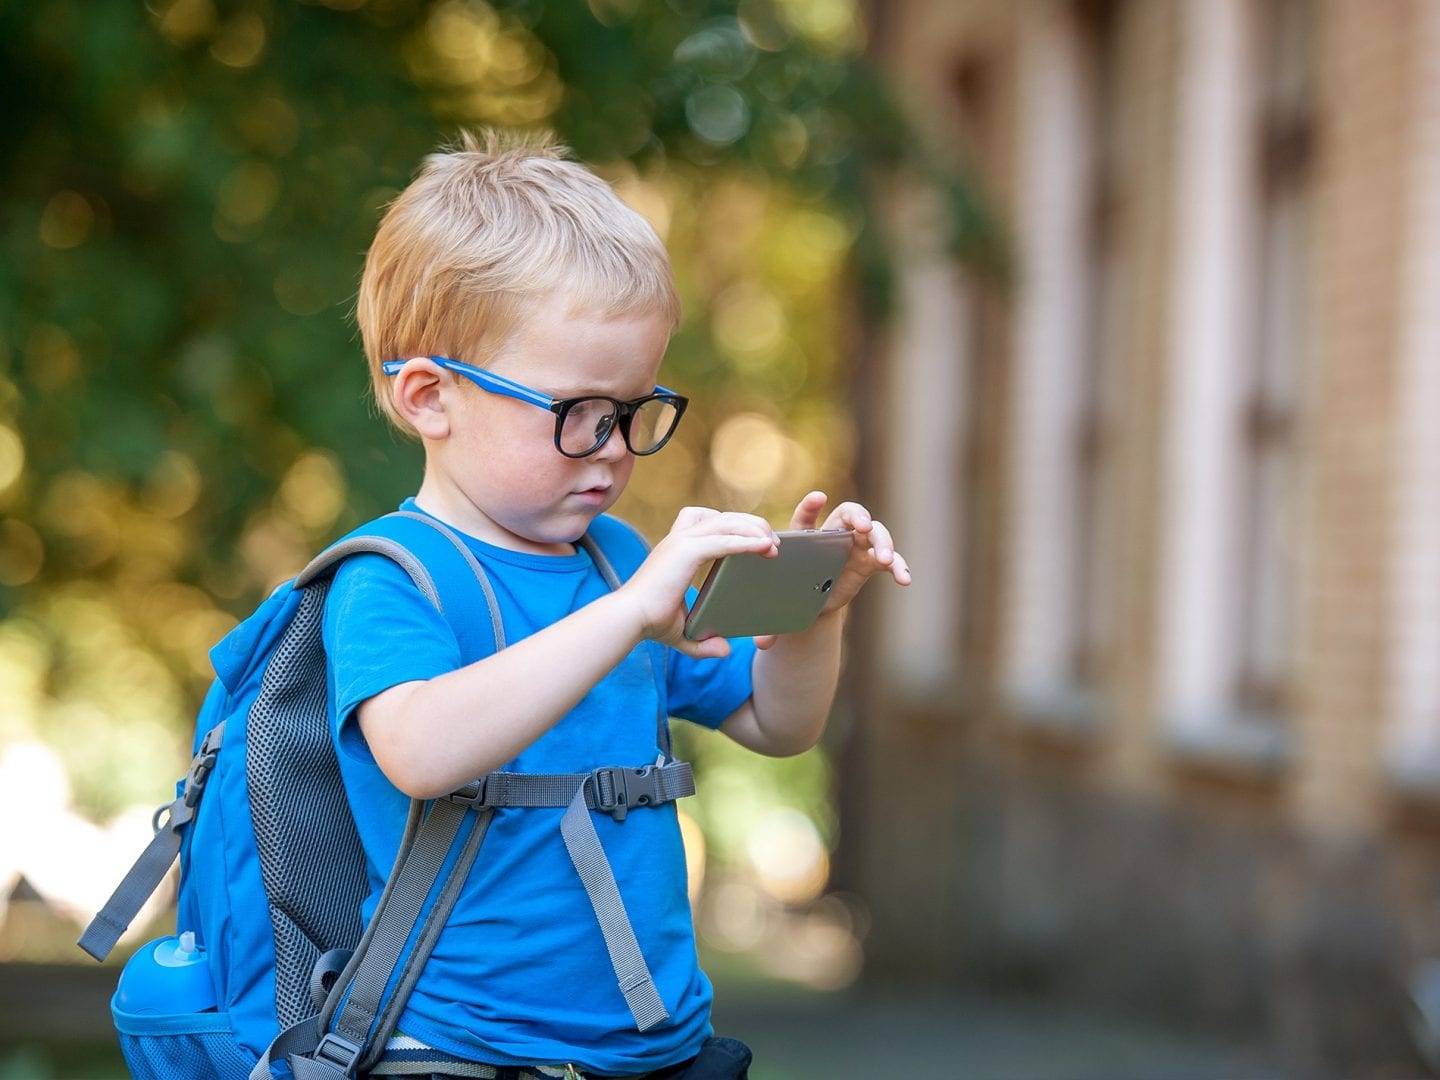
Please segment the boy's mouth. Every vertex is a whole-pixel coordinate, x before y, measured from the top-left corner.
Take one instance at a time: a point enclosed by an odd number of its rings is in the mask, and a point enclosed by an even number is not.
[[[586,502],[603,503],[607,498],[612,485],[606,484],[597,484],[590,487],[577,490],[573,494]]]

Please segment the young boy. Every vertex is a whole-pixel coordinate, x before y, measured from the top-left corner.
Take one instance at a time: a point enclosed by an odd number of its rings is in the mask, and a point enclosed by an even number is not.
[[[324,614],[335,736],[376,890],[390,868],[410,799],[440,797],[492,772],[577,774],[606,766],[644,767],[658,758],[657,713],[704,724],[765,755],[790,755],[814,746],[822,732],[837,684],[844,608],[874,573],[907,585],[911,575],[885,528],[856,503],[836,506],[822,524],[854,530],[853,551],[821,617],[810,631],[757,642],[684,639],[687,588],[701,566],[728,554],[777,550],[771,525],[752,515],[686,507],[653,551],[607,512],[623,492],[638,456],[661,450],[682,414],[686,399],[657,385],[661,360],[680,317],[667,253],[652,229],[599,179],[552,147],[505,146],[492,134],[429,161],[387,212],[367,258],[357,312],[379,403],[389,418],[424,444],[424,480],[405,508],[431,515],[460,533],[495,585],[509,647],[469,656],[448,623],[389,559],[353,557],[337,573]],[[617,983],[597,917],[561,837],[562,808],[496,810],[480,857],[402,1018],[392,1058],[443,1062],[440,1075],[682,1076],[710,1034],[711,987],[697,964],[676,813],[672,802],[614,817],[590,814],[666,1017],[640,1024]],[[587,530],[616,565],[624,584],[611,591],[577,541]],[[795,510],[792,528],[818,528],[827,497],[812,491]]]

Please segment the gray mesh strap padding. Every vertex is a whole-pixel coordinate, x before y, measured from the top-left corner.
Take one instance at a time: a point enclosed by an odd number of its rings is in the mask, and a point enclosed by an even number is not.
[[[275,941],[276,1012],[282,1029],[311,1013],[310,974],[321,953],[353,944],[362,931],[358,905],[368,891],[364,855],[341,779],[330,732],[321,619],[331,580],[328,576],[313,581],[304,590],[300,605],[269,661],[248,720],[247,762],[252,820]],[[327,869],[323,876],[314,872],[320,865]]]
[[[347,556],[368,551],[385,555],[405,569],[420,592],[443,612],[440,595],[420,560],[397,540],[381,536],[356,536],[332,546],[297,576],[296,587],[304,590],[300,607],[272,656],[250,718],[251,804],[277,950],[276,1005],[282,1031],[291,1031],[297,1054],[317,1053],[316,1068],[330,1066],[347,1036],[329,1034],[324,1025],[300,1023],[314,1011],[310,980],[315,963],[324,952],[360,941],[331,998],[337,1002],[350,988],[346,1032],[360,1032],[356,1052],[363,1050],[385,990],[448,853],[465,809],[461,808],[447,834],[448,811],[408,829],[379,908],[363,935],[358,910],[368,889],[363,854],[338,769],[329,724],[321,619],[334,568]],[[432,948],[449,908],[438,906],[415,948],[408,954],[398,989],[386,1007],[391,1026]],[[456,534],[424,515],[402,512],[389,516],[414,520],[445,537],[470,567],[489,607],[492,627],[499,627],[498,609],[486,573]],[[481,814],[465,847],[471,862],[485,831],[488,814]],[[458,877],[442,891],[451,906],[469,863],[454,868]],[[317,864],[333,867],[323,884],[315,882]]]
[[[251,1073],[253,1080],[268,1078],[271,1061],[286,1059],[297,1080],[332,1080],[366,1073],[380,1055],[449,916],[488,830],[491,812],[469,815],[467,808],[444,800],[432,804],[417,828],[408,828],[401,855],[363,940],[337,982],[319,1016],[285,1029]],[[442,867],[467,817],[473,820],[458,857],[444,877],[436,900],[420,925],[423,906],[441,878]],[[412,802],[412,826],[424,803]],[[398,968],[401,975],[393,988],[388,984]],[[418,923],[421,927],[412,945],[411,936]]]
[[[309,1072],[306,1056],[314,1054],[328,1028],[338,1001],[334,988],[347,986],[367,951],[379,921],[372,917],[349,959],[318,1008],[318,1013],[281,1030],[251,1071],[250,1080],[272,1080],[271,1062],[289,1059],[294,1075],[301,1076]],[[400,869],[412,849],[424,816],[424,803],[412,799],[408,819],[400,844],[395,866],[387,878],[377,910],[386,908],[400,875]],[[362,1048],[355,1046],[350,1061],[352,1065],[358,1057]],[[340,1070],[331,1075],[346,1075],[346,1070]]]
[[[395,862],[386,879],[376,911],[388,909],[395,888],[401,876],[401,870],[410,857],[417,836],[426,816],[426,806],[423,801],[411,799],[407,822],[398,847]],[[335,986],[347,987],[366,955],[380,921],[372,916],[359,942],[320,1007],[320,1019],[324,1028],[328,1029],[340,1002],[334,991]]]
[[[659,995],[636,938],[608,860],[605,856],[584,798],[584,786],[575,794],[561,821],[561,831],[566,848],[584,886],[598,920],[619,986],[639,1030],[643,1032],[666,1020],[669,1015]]]
[[[367,890],[363,857],[338,770],[328,719],[320,620],[334,567],[353,553],[375,552],[401,564],[422,594],[444,613],[440,595],[420,560],[400,542],[383,536],[355,536],[329,547],[298,575],[294,585],[304,590],[301,606],[266,671],[266,684],[275,671],[276,688],[264,687],[251,712],[251,724],[283,729],[287,738],[300,728],[318,758],[337,772],[323,790],[338,796],[337,824],[326,842],[336,842],[347,854],[337,862],[360,876],[358,892],[348,885],[337,892],[333,905],[320,896],[320,910],[342,907],[348,918],[343,946],[360,940],[317,1021],[305,1022],[315,1004],[298,1001],[300,985],[309,997],[313,964],[333,945],[312,942],[289,907],[271,905],[276,947],[276,1011],[286,1038],[270,1047],[255,1074],[263,1077],[270,1061],[287,1056],[296,1074],[353,1074],[373,1037],[378,1056],[431,952],[488,827],[489,812],[477,814],[460,854],[414,943],[411,939],[468,809],[444,803],[425,815],[425,804],[416,803],[380,903],[361,936],[359,905]],[[294,848],[295,835],[311,829],[278,828],[286,818],[262,819],[252,791],[258,841],[263,829],[272,838],[261,853],[267,891],[284,893],[287,877],[304,879],[316,864],[330,864],[335,855],[322,847],[304,854],[274,852],[276,841]],[[504,631],[490,578],[455,532],[424,514],[401,511],[388,517],[412,519],[445,538],[471,570],[487,605],[495,648],[504,648]],[[298,660],[311,665],[309,678],[295,677],[313,692],[303,706],[284,712],[285,724],[264,724],[276,698],[305,697],[297,690],[279,691],[288,681],[288,638],[293,634]],[[276,785],[268,803],[288,787],[305,806],[314,803],[315,784],[303,779],[295,785]],[[397,967],[400,979],[385,998]],[[276,747],[266,743],[265,755],[274,755]],[[291,807],[292,821],[303,818]]]

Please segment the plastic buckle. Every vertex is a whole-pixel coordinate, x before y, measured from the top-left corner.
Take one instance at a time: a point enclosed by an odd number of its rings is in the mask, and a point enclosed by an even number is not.
[[[445,799],[473,807],[484,807],[488,777],[480,777],[446,796]]]
[[[331,1032],[327,1032],[320,1041],[311,1057],[315,1060],[335,1066],[343,1071],[346,1076],[352,1076],[355,1066],[362,1052],[362,1047]]]
[[[202,795],[208,779],[215,766],[220,748],[219,740],[212,741],[214,733],[212,729],[204,738],[185,780],[183,795],[184,805],[193,809],[197,804]]]
[[[604,767],[594,770],[591,775],[595,799],[595,809],[611,814],[616,821],[624,821],[629,809],[651,805],[662,801],[656,766],[648,765],[640,768]],[[609,781],[609,797],[606,793],[606,780]]]

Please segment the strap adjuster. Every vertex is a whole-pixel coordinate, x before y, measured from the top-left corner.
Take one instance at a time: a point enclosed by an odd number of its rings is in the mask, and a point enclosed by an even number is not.
[[[311,1058],[338,1067],[347,1076],[352,1075],[363,1048],[348,1040],[331,1032],[327,1032],[316,1047]]]
[[[611,814],[616,821],[624,821],[630,808],[648,806],[663,801],[658,768],[654,764],[636,768],[614,766],[598,768],[591,773],[589,781],[594,798],[594,809]]]
[[[457,790],[445,796],[446,799],[470,806],[481,808],[486,806],[485,799],[488,776],[482,776]]]

